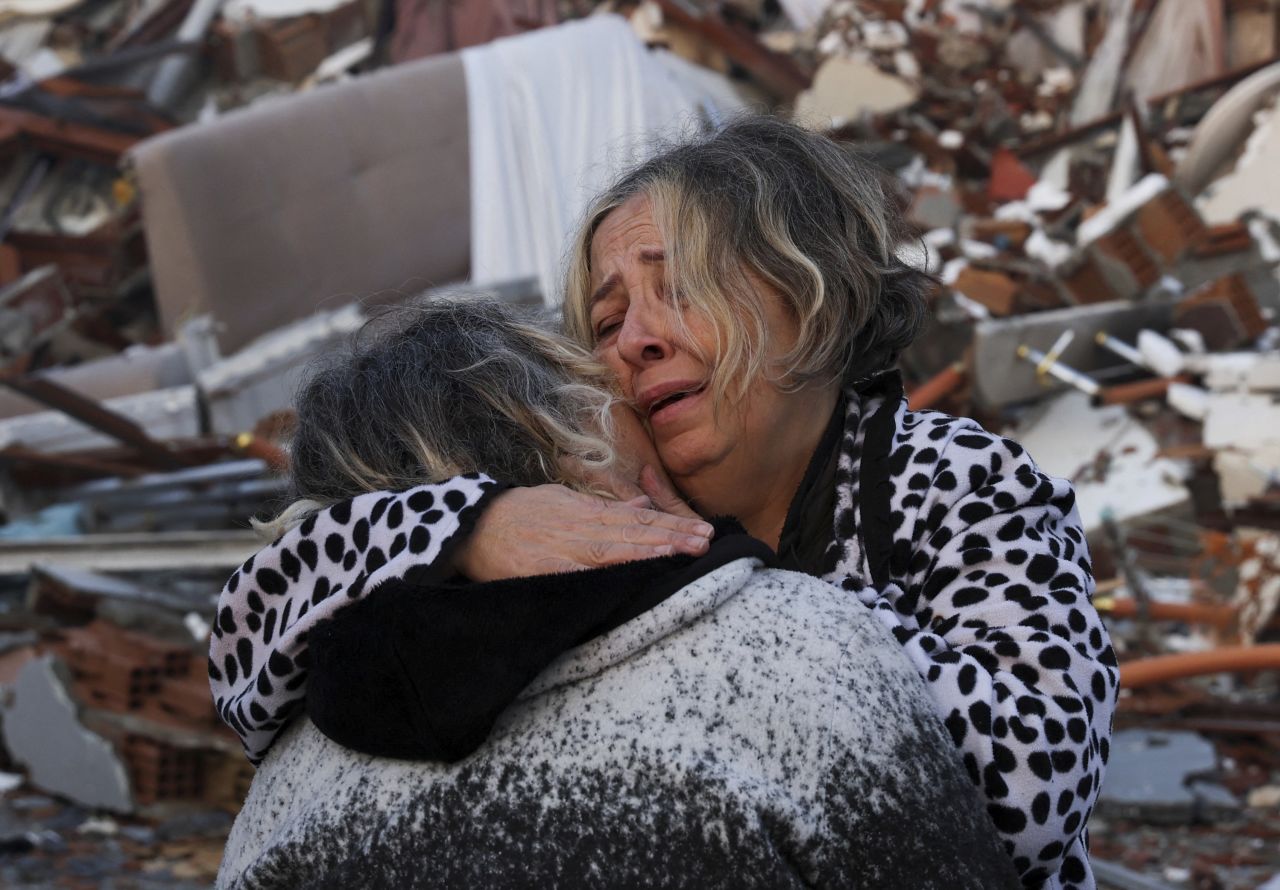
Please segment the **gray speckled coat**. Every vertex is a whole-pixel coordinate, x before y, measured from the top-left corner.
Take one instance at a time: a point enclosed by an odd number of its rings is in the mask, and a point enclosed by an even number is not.
[[[217,886],[227,888],[316,887],[912,887],[1018,887],[1015,873],[915,668],[866,606],[824,582],[739,559],[711,572],[637,618],[563,656],[537,679],[500,720],[485,746],[456,765],[400,761],[355,754],[323,737],[307,720],[296,720],[267,755],[228,842]]]

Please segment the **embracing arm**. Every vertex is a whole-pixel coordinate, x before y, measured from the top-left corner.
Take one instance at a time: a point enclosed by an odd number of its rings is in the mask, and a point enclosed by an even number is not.
[[[921,413],[914,423],[936,433],[900,437],[891,462],[901,490],[887,509],[865,519],[866,534],[884,533],[915,542],[913,547],[894,547],[887,569],[891,582],[860,594],[893,633],[925,679],[973,780],[986,795],[989,811],[1028,887],[1062,869],[1064,877],[1081,872],[1082,863],[1063,863],[1093,809],[1105,765],[1118,685],[1118,668],[1105,628],[1091,602],[1093,579],[1073,492],[1067,482],[1042,474],[1021,447],[964,421]]]
[[[309,656],[306,637],[314,626],[363,593],[415,570],[447,574],[450,552],[481,507],[501,489],[489,478],[474,474],[397,493],[368,493],[318,512],[259,552],[233,574],[222,591],[211,639],[209,673],[214,702],[220,717],[239,735],[249,758],[257,763],[304,698]]]
[[[365,494],[322,510],[255,555],[231,577],[221,594],[211,642],[209,671],[212,693],[219,716],[240,736],[248,757],[257,763],[305,698],[309,663],[308,633],[317,625],[351,602],[389,583],[433,584],[460,572],[477,580],[573,570],[680,552],[694,555],[705,551],[712,526],[704,522],[583,495],[555,485],[505,490],[486,476],[471,474],[401,492]]]

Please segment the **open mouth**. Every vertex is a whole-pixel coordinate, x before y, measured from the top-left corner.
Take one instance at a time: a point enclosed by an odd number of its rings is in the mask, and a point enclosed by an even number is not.
[[[681,402],[700,394],[705,390],[705,385],[695,389],[673,392],[654,402],[649,409],[649,415],[651,419],[666,409]]]

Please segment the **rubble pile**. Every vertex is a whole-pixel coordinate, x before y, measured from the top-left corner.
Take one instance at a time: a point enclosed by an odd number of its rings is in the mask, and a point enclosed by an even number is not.
[[[668,80],[652,120],[696,107],[709,125],[733,108],[765,107],[827,133],[887,173],[913,230],[901,255],[936,275],[930,330],[901,360],[911,406],[973,416],[1023,442],[1045,470],[1072,480],[1094,555],[1099,594],[1122,664],[1122,700],[1112,769],[1091,834],[1103,886],[1255,887],[1280,873],[1280,280],[1280,0],[494,0],[59,0],[0,6],[0,705],[1,767],[15,771],[0,808],[0,880],[54,880],[62,863],[138,872],[154,882],[207,881],[209,852],[252,778],[231,733],[216,723],[203,674],[207,636],[221,579],[259,546],[245,519],[282,506],[292,394],[304,364],[359,327],[373,302],[395,302],[427,285],[483,289],[532,305],[549,296],[544,244],[499,276],[478,260],[476,190],[451,165],[528,155],[499,218],[528,203],[569,219],[576,204],[516,189],[545,179],[535,137],[554,115],[548,88],[578,75],[533,71],[513,107],[528,107],[529,150],[489,144],[468,93],[489,65],[493,88],[524,73],[500,54],[462,53],[512,35],[554,35],[591,16],[620,15]],[[418,194],[395,178],[423,165],[430,188]],[[177,813],[214,827],[165,836]]]

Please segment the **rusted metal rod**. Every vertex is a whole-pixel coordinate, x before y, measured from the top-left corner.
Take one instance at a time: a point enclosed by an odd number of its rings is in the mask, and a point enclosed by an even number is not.
[[[1120,688],[1134,689],[1175,680],[1218,673],[1280,670],[1280,644],[1227,647],[1203,652],[1173,654],[1141,659],[1122,664],[1120,668]]]
[[[133,478],[147,472],[142,468],[124,463],[97,459],[74,454],[56,453],[46,453],[19,446],[10,446],[0,450],[0,464],[11,462],[78,471],[94,475],[109,476],[115,475],[127,478]]]
[[[161,469],[174,470],[189,466],[189,462],[150,435],[131,419],[110,410],[99,403],[45,376],[29,375],[22,377],[0,378],[0,382],[25,396],[55,409],[116,440],[134,448],[146,462]]]

